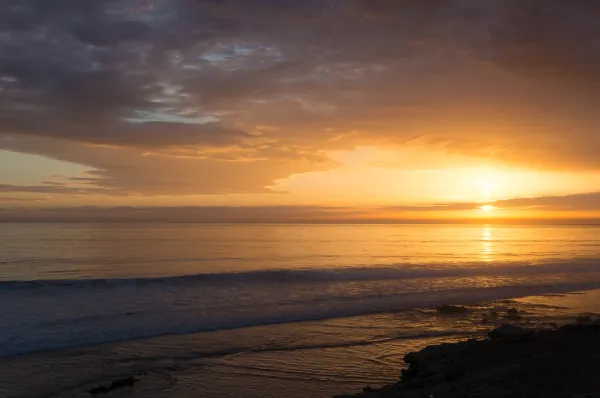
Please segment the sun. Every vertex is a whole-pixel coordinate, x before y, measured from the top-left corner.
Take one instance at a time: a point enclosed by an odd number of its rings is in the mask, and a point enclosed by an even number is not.
[[[481,210],[485,212],[491,212],[494,208],[493,206],[489,205],[484,205],[480,207]]]

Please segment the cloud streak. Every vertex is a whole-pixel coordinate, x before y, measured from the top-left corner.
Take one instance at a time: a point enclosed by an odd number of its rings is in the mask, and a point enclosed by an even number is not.
[[[600,211],[600,192],[590,193],[558,196],[552,196],[528,198],[521,198],[498,201],[494,204],[502,208],[512,208],[529,209],[529,208],[555,211],[559,210],[566,211]]]
[[[23,210],[18,208],[0,210],[0,222],[14,222],[19,221],[42,222],[187,222],[210,223],[254,223],[258,222],[273,223],[321,223],[356,222],[361,223],[376,222],[431,222],[456,221],[479,223],[502,222],[502,220],[464,216],[465,212],[474,211],[481,207],[481,203],[448,203],[419,206],[356,207],[348,206],[190,206],[168,207],[144,207],[126,206],[105,208],[92,206],[82,207],[45,208]],[[600,192],[583,194],[529,198],[521,198],[499,201],[492,203],[500,210],[518,210],[541,209],[547,211],[591,211],[600,212]],[[589,218],[587,222],[600,222],[600,218]],[[504,222],[515,222],[520,218],[504,219]],[[433,215],[443,214],[443,217],[429,217]],[[37,188],[26,192],[38,192]]]
[[[45,198],[32,198],[14,197],[10,197],[0,196],[0,202],[13,202],[17,203],[26,202],[40,202],[45,200]]]

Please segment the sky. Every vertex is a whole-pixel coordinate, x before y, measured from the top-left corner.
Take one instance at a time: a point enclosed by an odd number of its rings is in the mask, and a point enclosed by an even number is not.
[[[554,220],[600,220],[600,3],[594,0],[103,0],[84,2],[79,0],[23,0],[3,3],[0,18],[0,220],[130,220],[259,221]]]

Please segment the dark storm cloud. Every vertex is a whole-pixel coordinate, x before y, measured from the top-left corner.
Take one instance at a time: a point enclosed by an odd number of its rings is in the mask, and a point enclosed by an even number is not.
[[[325,150],[352,149],[357,145],[396,146],[416,139],[436,150],[481,157],[540,168],[600,169],[600,122],[596,111],[600,105],[600,50],[599,3],[591,0],[309,0],[303,1],[281,0],[100,0],[92,1],[2,0],[0,20],[0,147],[40,154],[95,167],[98,185],[120,192],[180,193],[261,192],[280,177],[335,166],[323,158]],[[144,158],[148,151],[161,155],[161,160]],[[110,151],[89,145],[115,147]]]
[[[525,1],[511,0],[507,2],[505,14],[506,22],[491,30],[491,47],[493,59],[501,65],[517,72],[536,77],[544,77],[600,81],[600,55],[598,51],[598,45],[600,38],[600,26],[597,22],[600,15],[600,3],[593,0],[529,0]]]

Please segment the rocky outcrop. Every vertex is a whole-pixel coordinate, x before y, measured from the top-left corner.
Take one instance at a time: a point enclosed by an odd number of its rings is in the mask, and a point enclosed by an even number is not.
[[[531,338],[535,335],[536,331],[532,329],[528,329],[516,326],[510,325],[503,325],[499,327],[489,332],[488,331],[488,336],[491,340],[496,341],[517,342],[525,340]]]
[[[600,390],[600,368],[596,367],[600,360],[600,323],[563,325],[557,329],[532,330],[511,325],[504,325],[488,333],[489,339],[477,340],[473,339],[462,342],[427,347],[420,351],[407,354],[404,359],[408,367],[402,371],[401,381],[378,389],[365,388],[361,394],[340,397],[418,398],[441,397],[447,398],[470,397],[492,398],[509,397],[559,397],[596,396]]]
[[[436,305],[435,308],[438,313],[444,315],[463,315],[468,313],[469,311],[467,307],[455,305]]]
[[[95,396],[102,394],[106,394],[114,390],[115,390],[127,387],[133,387],[136,383],[140,381],[140,379],[133,377],[129,377],[127,378],[121,379],[113,381],[109,386],[100,386],[93,388],[89,390],[90,395]]]
[[[582,315],[578,317],[577,316],[576,322],[579,323],[592,323],[593,320],[591,316],[587,315]]]
[[[511,308],[506,311],[505,318],[512,321],[517,321],[522,319],[522,317],[521,312],[514,308]]]

